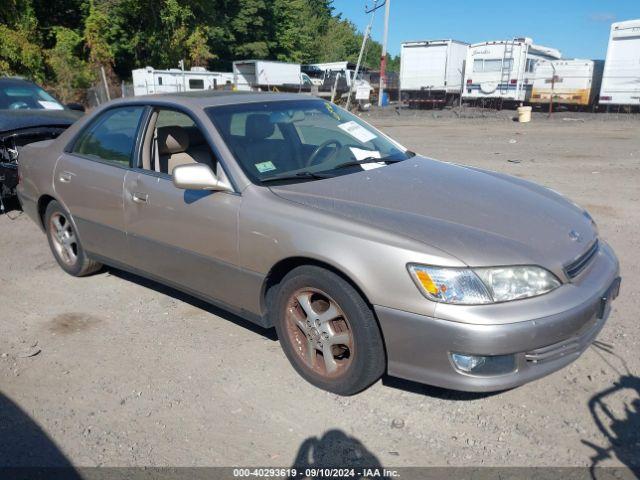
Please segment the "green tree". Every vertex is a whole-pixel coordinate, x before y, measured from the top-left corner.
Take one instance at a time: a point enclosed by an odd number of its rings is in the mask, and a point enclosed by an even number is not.
[[[88,88],[95,77],[85,61],[79,56],[83,42],[82,36],[69,28],[61,27],[55,27],[55,47],[46,51],[46,60],[53,73],[54,88],[52,88],[59,98],[64,102],[77,101],[82,100],[82,94],[77,90]]]
[[[189,37],[189,23],[193,17],[193,13],[188,2],[181,2],[177,0],[165,0],[160,14],[163,31],[169,34],[163,38],[165,46],[165,54],[170,65],[175,65],[186,57],[188,52],[187,45],[187,41]]]
[[[44,81],[44,60],[40,45],[41,37],[38,30],[38,22],[30,2],[17,0],[10,0],[6,10],[2,14],[2,22],[0,26],[0,75],[21,75],[40,81]]]
[[[208,44],[208,34],[206,29],[199,26],[197,26],[188,38],[186,44],[192,65],[199,66],[204,66],[212,59],[217,58],[210,50]]]
[[[275,58],[282,61],[305,63],[313,59],[314,36],[319,28],[320,20],[311,7],[309,0],[273,0],[272,5],[272,23],[273,29],[271,47],[271,51]]]
[[[149,65],[159,68],[172,68],[183,58],[188,64],[229,71],[233,60],[251,58],[268,58],[301,63],[342,60],[357,61],[362,35],[352,23],[335,14],[332,0],[4,0],[0,13],[0,73],[25,76],[52,86],[65,100],[74,96],[74,91],[99,79],[100,68],[104,67],[111,85],[130,77],[132,69]],[[379,66],[380,46],[378,42],[370,42],[364,61],[365,65],[376,70]],[[388,58],[389,71],[394,69],[398,59]]]
[[[97,5],[91,0],[90,2],[89,13],[84,23],[84,39],[89,52],[89,61],[92,67],[97,68],[102,66],[106,68],[112,66],[114,58],[108,37],[110,26],[110,20],[107,7],[108,4]]]
[[[267,27],[266,22],[269,16],[269,11],[267,7],[267,3],[263,0],[231,0],[218,2],[220,7],[230,15],[229,31],[228,33],[232,43],[229,53],[231,54],[230,61],[234,58],[244,59],[252,57],[260,59],[268,57],[270,52],[268,42]]]
[[[362,36],[357,34],[357,29],[350,21],[336,17],[332,17],[329,21],[325,32],[318,37],[315,43],[314,49],[316,53],[315,61],[322,62],[345,60],[355,62],[358,56],[362,40]]]

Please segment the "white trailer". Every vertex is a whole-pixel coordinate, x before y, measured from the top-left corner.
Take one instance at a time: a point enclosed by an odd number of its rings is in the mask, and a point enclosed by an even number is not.
[[[556,60],[549,62],[539,62],[536,68],[536,73],[530,103],[535,104],[547,104],[551,103],[563,105],[571,105],[581,107],[587,107],[593,105],[599,93],[602,80],[604,62],[584,59],[569,59],[567,60]]]
[[[434,40],[405,42],[401,44],[400,89],[402,100],[412,106],[420,106],[426,104],[439,104],[452,103],[461,93],[463,82],[464,67],[469,44],[459,41],[451,39],[447,40]]]
[[[534,45],[531,38],[516,38],[512,40],[485,42],[471,45],[468,49],[465,72],[465,83],[462,96],[464,100],[471,101],[486,99],[520,103],[528,102],[530,98],[534,80],[536,67],[539,62],[557,60],[562,58],[560,51],[552,48]]]
[[[612,25],[605,64],[601,91],[599,101],[600,105],[640,105],[640,19],[616,23]]]
[[[148,67],[132,70],[132,76],[135,96],[151,94],[184,92],[189,91],[210,90],[222,87],[226,85],[231,85],[233,81],[233,74],[229,72],[212,72],[200,67],[194,67],[189,70],[174,69],[164,70],[157,70],[152,67]]]
[[[233,62],[233,66],[234,84],[237,90],[243,91],[260,90],[270,90],[274,89],[283,90],[298,90],[303,88],[310,89],[311,81],[307,75],[302,73],[300,64],[263,60],[243,60]]]

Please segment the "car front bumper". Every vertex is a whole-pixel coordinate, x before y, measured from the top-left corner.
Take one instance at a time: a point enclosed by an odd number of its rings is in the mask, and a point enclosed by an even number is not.
[[[458,320],[435,318],[380,306],[375,307],[386,345],[389,375],[423,383],[463,391],[497,391],[512,388],[547,375],[562,368],[577,359],[593,342],[605,324],[611,309],[611,302],[617,295],[620,281],[618,261],[609,246],[603,243],[595,259],[575,281],[558,289],[567,291],[540,297],[503,304],[505,308],[512,309],[519,305],[528,312],[529,319],[512,323],[468,323],[469,308],[460,308],[461,316]],[[451,359],[451,353],[487,356],[502,355],[515,355],[515,368],[510,372],[497,375],[485,376],[464,373],[455,367]],[[545,310],[549,309],[549,302],[556,302],[554,314],[537,316],[532,308],[541,298],[545,303]],[[495,304],[490,311],[483,306],[474,307],[473,318],[477,319],[483,311],[496,313]]]

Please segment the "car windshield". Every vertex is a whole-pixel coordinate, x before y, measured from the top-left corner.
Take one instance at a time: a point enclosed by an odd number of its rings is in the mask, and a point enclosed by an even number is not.
[[[382,167],[389,163],[408,159],[413,154],[355,116],[329,102],[321,100],[296,100],[240,104],[208,108],[207,113],[223,137],[227,145],[249,178],[256,184],[275,180],[302,181],[317,180],[331,176],[353,173],[359,171]]]
[[[16,110],[27,109],[63,110],[64,108],[56,99],[41,88],[32,84],[20,82],[12,83],[14,82],[4,83],[0,82],[0,109]]]

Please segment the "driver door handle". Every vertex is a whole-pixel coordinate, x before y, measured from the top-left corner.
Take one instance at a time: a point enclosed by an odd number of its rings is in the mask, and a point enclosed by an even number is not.
[[[133,202],[140,204],[149,202],[148,201],[148,194],[136,192],[133,192],[131,195]]]
[[[59,176],[59,181],[63,183],[70,183],[74,175],[73,173],[67,171],[63,171]]]

